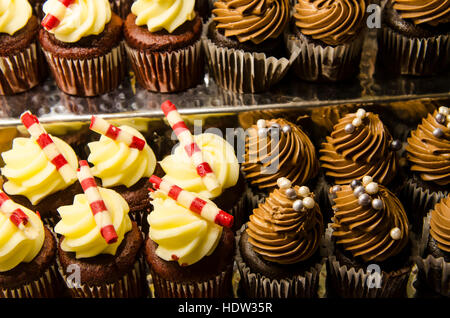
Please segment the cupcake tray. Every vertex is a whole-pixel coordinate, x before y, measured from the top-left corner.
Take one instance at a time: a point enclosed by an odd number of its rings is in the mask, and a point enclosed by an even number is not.
[[[217,86],[207,71],[202,82],[196,87],[177,94],[161,94],[149,92],[139,87],[135,82],[134,76],[131,72],[116,91],[98,97],[86,98],[70,96],[61,92],[50,77],[39,86],[28,92],[13,96],[0,96],[0,127],[20,125],[19,115],[27,109],[40,117],[41,122],[54,122],[89,121],[91,114],[100,114],[107,118],[156,118],[164,116],[159,105],[169,98],[179,109],[183,115],[199,115],[235,113],[257,110],[282,109],[297,109],[345,104],[360,104],[383,103],[427,98],[436,99],[450,97],[450,73],[432,77],[394,77],[376,64],[377,47],[376,30],[370,30],[365,38],[359,76],[352,81],[333,84],[304,82],[296,78],[294,74],[288,73],[286,77],[268,92],[257,94],[239,94],[226,91]]]

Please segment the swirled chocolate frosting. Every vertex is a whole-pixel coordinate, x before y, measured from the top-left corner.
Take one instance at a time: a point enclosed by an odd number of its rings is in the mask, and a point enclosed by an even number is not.
[[[281,177],[285,177],[291,180],[292,184],[306,184],[317,175],[319,168],[319,164],[313,144],[307,135],[297,126],[284,119],[265,120],[267,128],[277,123],[281,128],[287,126],[291,127],[291,131],[286,133],[281,130],[279,132],[278,137],[269,133],[263,136],[258,136],[258,128],[255,124],[247,130],[248,134],[246,140],[244,161],[242,165],[246,180],[261,190],[269,191],[277,186],[277,180]]]
[[[407,155],[407,159],[411,165],[411,171],[417,172],[424,181],[430,181],[441,186],[445,186],[450,184],[450,129],[443,125],[437,122],[435,117],[438,113],[436,110],[433,115],[429,113],[427,117],[422,119],[422,123],[418,125],[417,129],[411,132],[411,136],[407,140],[408,144],[406,147]],[[434,130],[438,128],[442,129],[443,136],[439,138],[433,135]]]
[[[366,117],[362,120],[362,124],[352,133],[345,132],[345,126],[352,123],[356,116],[355,113],[348,114],[339,120],[330,136],[327,137],[320,150],[320,160],[327,176],[333,179],[335,184],[348,184],[354,179],[360,179],[364,176],[368,175],[373,177],[374,181],[386,185],[394,178],[398,167],[396,152],[391,149],[390,145],[393,139],[387,129],[376,114],[368,112]]]
[[[423,24],[427,24],[435,26],[439,24],[450,23],[450,1],[446,0],[393,0],[393,7],[400,15],[404,19],[411,20],[414,24],[418,25]]]
[[[216,28],[224,30],[225,37],[236,37],[241,42],[251,41],[255,44],[259,44],[268,39],[273,38],[277,38],[281,35],[288,23],[289,19],[289,0],[219,0],[214,3],[215,9],[211,10],[215,16],[213,20],[217,23]]]
[[[335,210],[332,227],[334,230],[333,235],[336,239],[336,244],[341,244],[345,250],[351,253],[355,257],[360,257],[365,262],[373,261],[377,262],[381,262],[401,252],[408,242],[408,222],[406,214],[402,205],[395,195],[380,184],[378,193],[372,196],[373,199],[377,198],[383,201],[383,208],[380,210],[373,209],[371,205],[365,206],[361,206],[358,202],[358,198],[353,194],[353,190],[350,185],[343,185],[340,191],[336,192],[333,209]],[[397,227],[400,231],[400,236],[398,240],[391,238],[391,230]]]
[[[293,209],[293,204],[294,200],[288,198],[283,190],[275,189],[264,202],[257,207],[253,212],[248,223],[247,232],[249,236],[249,241],[255,252],[268,261],[281,264],[292,264],[306,260],[312,256],[317,250],[323,230],[323,218],[319,207],[316,203],[312,209],[306,209],[298,212]],[[299,186],[293,188],[298,192]]]
[[[436,241],[439,248],[440,249],[446,252],[450,252],[450,196],[447,196],[437,203],[431,213],[430,228],[430,233],[434,240]]]
[[[329,45],[340,45],[348,42],[357,37],[364,25],[364,21],[366,5],[364,0],[299,0],[295,7],[295,11],[294,16],[296,25],[304,35],[310,36],[314,39],[319,40]]]

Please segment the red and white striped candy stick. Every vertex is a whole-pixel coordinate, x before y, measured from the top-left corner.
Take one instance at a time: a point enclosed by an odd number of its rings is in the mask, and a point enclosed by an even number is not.
[[[144,139],[138,137],[111,124],[106,121],[100,117],[92,116],[91,120],[90,129],[107,137],[124,143],[131,148],[135,148],[141,151],[144,149],[146,143]]]
[[[56,168],[66,183],[69,183],[76,179],[76,175],[74,170],[69,164],[65,157],[61,154],[56,145],[40,123],[37,117],[31,114],[31,112],[27,111],[21,115],[21,120],[24,125],[30,134],[32,139],[36,141],[43,151],[46,156]]]
[[[191,159],[196,168],[198,174],[202,179],[205,186],[210,192],[214,192],[221,187],[211,167],[204,159],[201,150],[194,140],[193,136],[179,114],[175,105],[169,101],[167,101],[160,105],[170,125],[180,142],[181,146],[183,146],[187,154]]]
[[[65,14],[66,10],[69,6],[75,2],[75,0],[59,0],[55,2],[55,7],[51,7],[51,12],[48,12],[41,22],[41,24],[45,29],[50,30],[58,26]]]
[[[161,191],[184,207],[195,213],[199,214],[202,217],[219,225],[230,228],[233,225],[234,217],[210,203],[198,197],[192,193],[177,186],[166,180],[164,180],[154,175],[149,180],[153,185],[154,188]]]
[[[10,221],[24,233],[27,237],[32,238],[37,235],[30,228],[29,231],[26,227],[29,219],[22,209],[16,207],[14,203],[7,195],[7,194],[0,190],[0,212],[4,214]]]
[[[110,212],[108,211],[106,206],[97,187],[96,181],[91,173],[88,162],[84,160],[79,161],[80,167],[77,173],[78,178],[85,194],[91,210],[94,216],[95,221],[97,225],[100,229],[100,232],[107,244],[112,244],[117,241],[118,237],[111,219]]]

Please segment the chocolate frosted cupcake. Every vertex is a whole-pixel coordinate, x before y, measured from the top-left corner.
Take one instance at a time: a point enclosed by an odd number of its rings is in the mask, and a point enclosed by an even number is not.
[[[1,257],[0,262],[0,298],[51,298],[60,296],[64,286],[57,269],[56,258],[56,241],[52,234],[43,224],[38,215],[25,207],[11,201],[5,202],[2,195],[2,210],[0,214],[0,253]],[[4,212],[4,207],[9,204],[12,210],[19,209],[23,212],[27,219],[26,224],[22,224],[21,227],[16,226]]]
[[[448,195],[433,207],[430,218],[430,224],[425,226],[422,234],[422,238],[424,253],[417,258],[417,264],[419,268],[419,281],[435,292],[446,297],[450,297],[450,198]]]
[[[128,215],[129,209],[128,205],[121,195],[113,190],[102,188],[98,188],[101,197],[107,210],[99,213],[108,213],[117,236],[117,240],[109,242],[103,237],[103,231],[97,223],[98,217],[94,218],[92,207],[85,194],[78,194],[73,199],[73,204],[57,208],[62,220],[53,228],[57,234],[61,235],[59,243],[58,255],[61,266],[60,270],[73,297],[82,298],[130,298],[146,296],[146,287],[144,263],[140,256],[140,252],[143,242],[142,235],[136,223],[131,221]],[[80,274],[79,281],[70,279],[74,268],[78,268]]]
[[[278,179],[279,188],[270,193],[269,197],[254,210],[247,225],[243,227],[236,240],[238,245],[236,260],[240,274],[245,296],[259,298],[290,298],[294,297],[313,298],[318,297],[319,274],[323,265],[318,249],[323,232],[323,219],[318,205],[307,187],[292,186],[291,182],[285,178]]]
[[[295,7],[291,29],[291,34],[288,41],[288,49],[292,51],[295,47],[300,47],[300,53],[293,66],[295,73],[302,79],[312,81],[335,81],[344,80],[355,76],[359,71],[359,64],[361,55],[365,24],[366,0],[345,0],[327,1],[299,0]]]
[[[210,165],[220,185],[218,191],[214,193],[207,189],[202,180],[183,147],[178,146],[172,153],[159,162],[164,174],[158,175],[186,190],[199,194],[201,197],[212,200],[217,206],[234,216],[235,229],[238,229],[245,221],[247,216],[245,207],[247,187],[243,176],[240,172],[239,164],[234,149],[226,140],[215,134],[209,133],[194,135],[194,139],[201,150],[204,158]]]
[[[103,187],[112,189],[118,193],[127,201],[130,211],[130,217],[140,226],[145,234],[148,230],[148,225],[146,221],[150,208],[150,203],[147,190],[150,185],[148,179],[154,172],[156,165],[156,160],[155,155],[147,143],[142,150],[130,147],[121,141],[102,135],[99,141],[95,141],[88,144],[90,152],[89,156],[87,160],[93,164],[92,171],[93,175],[100,179]],[[142,134],[135,129],[128,126],[120,126],[119,129],[139,138],[145,140]]]
[[[358,109],[357,113],[350,113],[341,118],[334,127],[334,131],[327,137],[320,150],[320,159],[322,168],[324,168],[326,176],[335,184],[348,184],[354,179],[360,179],[367,175],[372,176],[375,181],[384,185],[388,185],[395,177],[398,169],[398,162],[396,153],[401,147],[401,143],[393,139],[386,127],[381,121],[378,115],[371,112],[367,112],[363,109]]]
[[[408,220],[403,206],[393,193],[383,186],[377,184],[371,177],[365,176],[362,181],[354,180],[351,185],[345,185],[333,187],[334,204],[333,208],[334,214],[332,228],[332,240],[336,245],[334,253],[329,259],[329,272],[331,290],[341,297],[384,297],[404,297],[406,293],[406,285],[408,281],[412,265],[409,260],[409,235]]]
[[[44,27],[40,30],[39,37],[40,42],[57,85],[65,94],[80,96],[94,96],[103,94],[113,90],[120,84],[125,73],[124,50],[121,44],[122,30],[122,19],[112,12],[108,0],[78,0],[68,7],[62,6],[59,0],[47,0],[44,4],[43,9],[46,15],[42,23]]]
[[[314,178],[318,174],[319,164],[314,147],[308,136],[297,126],[284,119],[272,119],[270,120],[258,120],[257,124],[248,129],[248,136],[246,139],[244,162],[242,164],[242,169],[245,175],[245,178],[254,190],[255,194],[267,194],[277,187],[277,180],[282,177],[286,177],[295,185],[311,184]]]
[[[404,186],[402,195],[405,202],[408,202],[409,209],[413,214],[412,216],[413,226],[419,233],[422,228],[421,223],[426,213],[443,197],[449,193],[450,177],[450,125],[449,108],[440,106],[439,110],[435,110],[433,114],[429,113],[412,133],[407,140],[406,153],[406,158],[409,164],[412,175],[406,182]]]
[[[286,74],[290,61],[284,57],[283,32],[288,24],[289,18],[289,0],[260,1],[256,0],[239,1],[221,0],[214,2],[213,19],[208,26],[205,48],[208,59],[210,72],[218,85],[226,89],[241,93],[251,92],[251,93],[264,91],[277,82]]]
[[[231,297],[231,282],[234,259],[234,234],[230,229],[222,227],[212,222],[202,218],[199,214],[192,212],[159,191],[151,193],[153,209],[148,218],[150,226],[149,235],[145,243],[145,257],[149,266],[156,297],[167,298],[218,298]]]
[[[182,91],[195,86],[201,81],[204,71],[204,56],[200,39],[202,31],[202,20],[194,10],[194,0],[166,1],[146,0],[136,0],[131,9],[132,13],[127,18],[125,22],[124,33],[128,55],[139,85],[148,90],[165,93]]]
[[[424,1],[402,0],[390,0],[384,8],[382,17],[383,27],[378,33],[379,51],[379,55],[380,59],[388,68],[396,73],[404,75],[429,75],[448,70],[450,65],[450,58],[447,56],[450,49],[450,5],[447,0],[428,0]]]
[[[1,154],[3,160],[5,164],[1,169],[1,173],[3,177],[3,189],[11,198],[11,199],[33,211],[38,211],[46,224],[53,225],[58,221],[59,217],[56,209],[61,205],[70,204],[74,195],[82,192],[80,185],[76,182],[76,176],[67,182],[58,171],[54,163],[51,162],[37,143],[31,138],[18,137],[13,140],[11,149]],[[69,145],[57,137],[51,136],[52,139],[59,151],[64,157],[72,168],[76,170],[78,166],[76,154]]]
[[[0,95],[12,95],[26,91],[36,86],[44,79],[47,74],[45,59],[38,45],[37,37],[39,30],[39,22],[35,15],[32,14],[32,8],[27,0],[17,0],[0,3]]]

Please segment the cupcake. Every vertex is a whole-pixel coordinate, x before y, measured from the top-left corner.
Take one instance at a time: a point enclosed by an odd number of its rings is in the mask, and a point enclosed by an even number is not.
[[[46,77],[46,66],[44,57],[38,45],[37,37],[39,30],[39,23],[37,17],[33,14],[31,5],[25,0],[1,2],[0,8],[0,95],[12,95],[26,91],[38,85]]]
[[[64,286],[57,269],[56,260],[56,241],[50,230],[45,227],[37,214],[30,210],[10,200],[4,193],[0,191],[1,200],[0,207],[0,253],[1,257],[0,262],[0,298],[51,298],[60,296]],[[25,222],[19,225],[12,220],[9,213],[5,213],[9,207],[9,211],[19,209],[26,218]]]
[[[294,185],[311,185],[319,170],[319,162],[316,155],[315,149],[310,139],[302,129],[286,120],[277,118],[267,120],[261,119],[256,122],[258,123],[247,130],[248,134],[245,143],[245,151],[244,160],[242,164],[242,170],[248,183],[256,196],[264,196],[271,192],[277,188],[277,180],[282,177],[288,178]]]
[[[431,212],[430,221],[429,225],[424,226],[423,241],[426,245],[422,247],[425,252],[417,258],[417,264],[419,268],[419,281],[424,283],[431,290],[443,296],[450,297],[450,197],[447,196],[434,206]]]
[[[253,212],[248,223],[244,225],[236,240],[237,244],[236,261],[240,274],[244,292],[246,297],[259,298],[291,298],[295,297],[314,298],[318,297],[319,275],[323,265],[318,249],[323,233],[323,220],[319,206],[314,199],[314,194],[310,192],[308,187],[302,186],[291,187],[291,182],[285,178],[279,178],[278,182],[279,188],[275,189]]]
[[[332,241],[335,245],[335,250],[329,258],[329,281],[332,293],[345,298],[373,297],[391,298],[402,297],[406,296],[406,287],[412,265],[409,260],[409,233],[408,220],[404,208],[395,195],[382,185],[377,183],[369,176],[365,176],[362,180],[354,179],[351,184],[333,187],[334,207],[333,205],[334,215],[331,226],[332,230]]]
[[[264,2],[252,1],[241,1],[219,0],[214,3],[213,20],[208,24],[207,36],[205,46],[210,72],[219,86],[228,90],[241,93],[253,93],[267,90],[284,77],[290,64],[289,60],[285,56],[283,41],[283,32],[288,24],[289,18],[289,0],[277,0]]]
[[[383,28],[378,32],[379,54],[379,58],[387,68],[395,73],[403,75],[430,75],[448,70],[450,65],[450,60],[448,54],[450,47],[450,15],[449,4],[447,0],[430,0],[422,1],[400,0],[390,0],[386,5],[382,13]]]
[[[366,4],[366,0],[344,0],[328,1],[298,0],[296,5],[288,43],[289,51],[300,47],[300,53],[293,65],[293,69],[297,76],[307,81],[339,81],[352,78],[358,74],[364,36]]]
[[[136,223],[131,221],[128,215],[129,209],[128,205],[121,195],[113,190],[95,187],[106,210],[99,213],[108,215],[117,238],[109,241],[104,233],[104,228],[97,224],[99,218],[92,213],[97,213],[94,208],[94,204],[88,200],[92,195],[92,188],[88,188],[89,197],[85,194],[77,194],[73,199],[73,204],[59,207],[58,212],[62,217],[53,230],[60,235],[58,250],[58,257],[60,265],[60,271],[66,282],[72,296],[79,298],[132,298],[146,296],[145,272],[140,254],[140,250],[143,243],[142,235]],[[74,280],[70,277],[75,267],[81,276]]]
[[[92,172],[95,177],[101,179],[101,183],[102,187],[111,189],[120,194],[126,201],[130,210],[130,216],[141,228],[146,233],[148,229],[148,225],[146,220],[150,207],[150,203],[147,190],[150,185],[148,179],[154,172],[156,165],[156,160],[155,155],[147,143],[141,150],[129,146],[121,140],[115,140],[103,134],[98,141],[91,142],[87,145],[90,152],[87,160],[93,164]],[[141,133],[135,129],[126,125],[122,125],[119,129],[139,138],[144,141],[146,140]],[[93,123],[100,119],[96,118]]]
[[[195,86],[201,81],[204,71],[204,55],[202,50],[200,38],[202,33],[202,20],[194,10],[194,0],[185,0],[175,1],[137,0],[133,5],[125,22],[124,31],[127,53],[137,80],[140,86],[150,91],[166,93],[182,91]]]
[[[125,53],[121,43],[123,21],[116,14],[112,13],[108,0],[77,0],[67,8],[61,5],[59,0],[48,0],[44,3],[43,10],[46,15],[42,23],[44,27],[39,31],[39,40],[57,85],[65,94],[80,96],[96,96],[112,91],[120,84],[125,73],[125,64],[123,60]]]
[[[211,200],[218,206],[234,216],[235,222],[235,229],[239,228],[245,220],[246,186],[244,178],[240,172],[239,164],[233,148],[226,140],[216,134],[208,133],[202,133],[204,134],[194,135],[194,139],[201,151],[205,160],[211,167],[217,179],[220,186],[217,191],[209,191],[206,187],[183,147],[178,146],[173,150],[171,155],[167,156],[159,162],[162,169],[162,178],[175,184],[188,191],[198,194],[203,198]]]
[[[420,232],[422,228],[421,223],[426,213],[443,197],[449,193],[450,177],[450,125],[449,108],[441,106],[438,110],[428,114],[411,134],[407,140],[406,153],[406,158],[410,166],[411,176],[405,183],[402,195],[407,203],[412,214],[413,227]]]
[[[131,11],[131,7],[134,1],[135,0],[109,0],[111,7],[112,11],[119,15],[124,21],[128,15]]]
[[[181,205],[158,190],[151,194],[153,210],[147,218],[150,225],[150,231],[145,243],[145,257],[148,263],[156,297],[167,298],[218,298],[231,297],[231,282],[234,259],[234,234],[229,228],[223,227],[205,219]],[[212,201],[202,199],[216,207]]]
[[[48,158],[44,152],[40,147],[32,138],[16,137],[13,140],[11,149],[0,154],[5,164],[1,169],[1,173],[3,178],[3,190],[17,203],[24,206],[33,211],[38,211],[46,224],[53,225],[58,221],[59,217],[57,210],[60,205],[70,204],[75,194],[83,192],[80,186],[76,181],[75,175],[71,180],[66,181],[52,162]],[[68,144],[57,137],[50,136],[59,151],[67,161],[72,169],[76,170],[78,166],[77,160],[77,156],[73,150]]]

